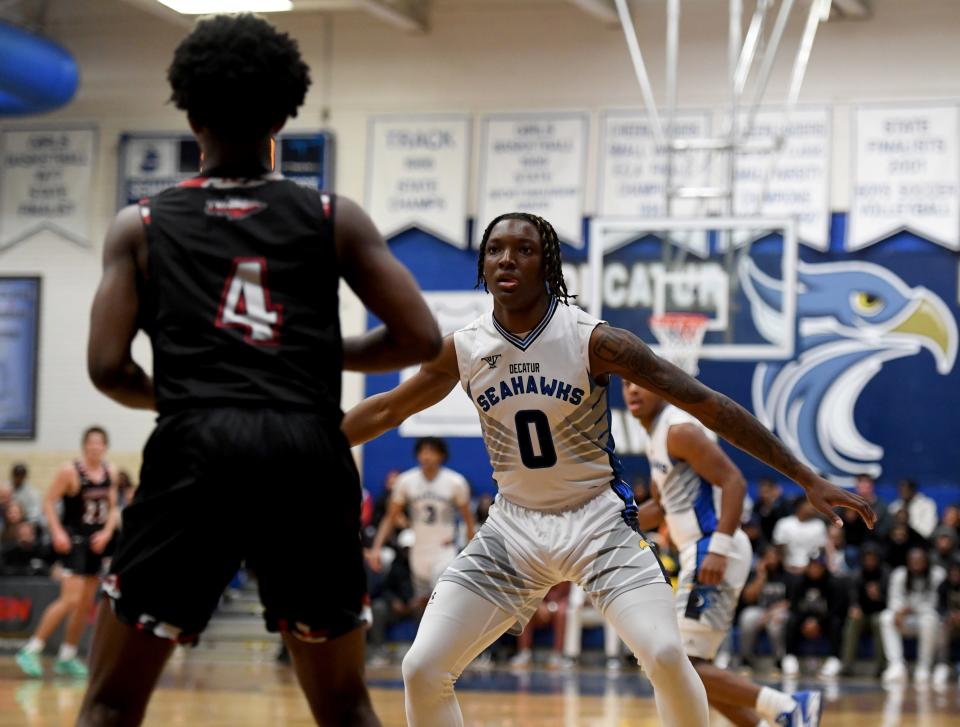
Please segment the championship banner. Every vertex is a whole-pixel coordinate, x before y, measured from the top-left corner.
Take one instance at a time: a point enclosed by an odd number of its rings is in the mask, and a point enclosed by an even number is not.
[[[34,439],[36,435],[38,353],[41,281],[39,277],[0,277],[0,439]]]
[[[401,437],[437,436],[441,432],[443,436],[460,437],[481,437],[481,429],[475,406],[459,384],[444,399],[435,405],[406,419],[399,427]],[[492,311],[492,297],[484,292],[470,291],[425,291],[423,295],[444,336],[465,327],[482,315]],[[419,365],[401,370],[400,381],[404,382],[419,371]]]
[[[200,173],[201,164],[200,149],[194,137],[186,134],[123,134],[120,139],[120,177],[118,187],[118,206],[122,207],[173,186]],[[331,189],[332,183],[333,139],[328,132],[303,133],[299,132],[279,135],[275,149],[275,168],[286,177],[310,188]]]
[[[85,248],[90,244],[89,224],[93,169],[96,146],[96,131],[92,128],[76,129],[12,130],[2,131],[0,165],[0,250],[10,247],[46,229]]]
[[[646,113],[629,111],[606,111],[601,118],[600,162],[598,182],[597,214],[601,217],[666,217],[667,151],[658,144]],[[673,154],[672,185],[705,187],[710,185],[709,158],[705,152],[683,152]],[[710,115],[705,112],[684,112],[676,115],[672,126],[664,129],[678,140],[706,137],[710,132]],[[701,201],[684,199],[675,201],[671,216],[688,217],[706,214]]]
[[[560,239],[577,248],[584,246],[582,223],[587,149],[588,116],[580,113],[492,114],[484,118],[481,149],[481,166],[475,242],[479,243],[486,226],[492,219],[503,213],[514,211],[530,212],[546,219],[554,226]]]
[[[466,228],[471,129],[470,118],[460,115],[425,115],[421,116],[384,116],[371,119],[368,132],[368,157],[366,207],[384,237],[390,237],[410,228],[416,227],[461,249],[469,247]]]
[[[900,230],[907,229],[935,243],[954,250],[960,249],[960,105],[952,103],[911,106],[866,106],[857,108],[854,113],[851,145],[853,152],[852,190],[846,249],[855,250],[869,246]]]
[[[799,241],[822,252],[830,248],[830,200],[829,189],[831,154],[831,110],[827,108],[794,109],[788,117],[781,111],[773,109],[759,110],[748,141],[773,142],[782,135],[784,146],[780,151],[740,151],[736,156],[734,209],[737,216],[791,218],[797,219]],[[748,119],[741,119],[744,126]]]

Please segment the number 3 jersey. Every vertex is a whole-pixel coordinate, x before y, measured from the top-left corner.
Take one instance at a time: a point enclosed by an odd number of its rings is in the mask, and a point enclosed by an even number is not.
[[[429,481],[418,466],[400,474],[395,483],[392,500],[409,507],[413,529],[416,537],[413,547],[414,556],[421,552],[428,552],[432,549],[453,545],[456,533],[456,514],[459,507],[469,503],[470,492],[468,483],[461,474],[442,466],[433,479]]]
[[[606,386],[594,382],[589,371],[589,343],[592,332],[602,322],[573,306],[564,305],[553,297],[542,321],[523,338],[509,333],[488,313],[453,335],[462,386],[478,410],[484,439],[500,494],[509,501],[526,508],[547,511],[572,509],[593,498],[620,476],[621,470],[614,451]]]
[[[198,176],[138,203],[150,253],[145,280],[141,282],[141,325],[152,337],[157,405],[161,414],[189,407],[250,405],[301,409],[322,413],[339,423],[342,351],[338,296],[339,272],[333,234],[334,198],[273,174],[246,180]]]

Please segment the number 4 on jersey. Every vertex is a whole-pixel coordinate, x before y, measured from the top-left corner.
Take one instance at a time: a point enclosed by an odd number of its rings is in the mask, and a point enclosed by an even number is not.
[[[240,328],[246,331],[244,340],[255,345],[271,345],[279,342],[279,326],[282,320],[282,306],[271,305],[269,291],[266,286],[267,271],[265,258],[236,258],[234,262],[232,271],[225,284],[216,323],[218,328]]]

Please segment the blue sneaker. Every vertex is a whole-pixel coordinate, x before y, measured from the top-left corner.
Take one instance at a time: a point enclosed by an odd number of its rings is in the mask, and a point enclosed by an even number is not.
[[[790,713],[784,713],[777,718],[776,724],[786,727],[819,727],[822,713],[822,692],[817,690],[795,692],[792,696],[798,706]]]

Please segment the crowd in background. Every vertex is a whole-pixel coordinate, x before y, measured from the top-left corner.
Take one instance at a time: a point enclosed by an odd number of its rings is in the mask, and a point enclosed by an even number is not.
[[[903,637],[916,641],[915,682],[943,682],[950,676],[951,651],[960,635],[960,557],[956,548],[960,531],[960,504],[946,505],[940,513],[936,503],[908,479],[898,483],[898,498],[888,503],[878,497],[873,477],[862,475],[856,481],[856,491],[870,502],[879,516],[871,531],[853,511],[843,511],[844,528],[829,525],[802,496],[788,498],[777,481],[760,480],[756,500],[745,502],[743,527],[753,546],[753,569],[741,598],[735,633],[721,659],[750,667],[770,658],[786,677],[799,675],[805,657],[819,656],[819,676],[829,678],[865,669],[891,683],[908,679]],[[409,584],[409,532],[401,529],[389,545],[397,555],[383,574],[370,573],[375,623],[370,638],[374,659],[381,659],[389,625],[417,618],[422,609]],[[554,633],[547,667],[570,665],[580,652],[579,635],[570,630],[571,600],[580,626],[579,609],[591,607],[566,586],[552,590],[535,619],[517,641],[512,666],[530,664],[533,630],[544,629]],[[389,473],[383,492],[365,505],[365,535],[368,546],[386,509],[397,472]],[[650,536],[658,542],[666,568],[675,570],[677,558],[665,531]],[[607,667],[618,668],[622,660],[615,640],[606,636]],[[485,494],[476,500],[475,515],[478,525],[484,521],[493,499]],[[638,504],[650,497],[645,481],[638,480],[633,487]]]
[[[29,481],[29,470],[25,464],[17,463],[12,466],[8,483],[0,483],[0,576],[48,576],[56,559],[45,514],[43,497]],[[118,506],[122,508],[132,496],[133,484],[128,474],[122,470],[119,474]]]
[[[819,675],[826,678],[852,673],[858,661],[889,683],[908,679],[903,637],[916,640],[916,663],[912,678],[917,682],[948,680],[960,630],[960,503],[941,508],[909,479],[899,482],[897,499],[889,503],[879,499],[872,477],[858,476],[855,489],[871,503],[879,518],[871,531],[851,510],[843,511],[844,528],[828,525],[803,496],[789,499],[774,480],[760,480],[756,500],[745,503],[742,527],[753,545],[753,570],[741,597],[734,638],[721,658],[752,667],[759,659],[772,658],[786,676],[799,674],[804,656],[821,656]],[[41,494],[30,483],[26,465],[14,464],[7,486],[0,486],[0,576],[47,576],[54,560]],[[401,513],[380,572],[368,571],[373,622],[368,636],[373,660],[385,660],[389,627],[404,621],[417,622],[427,600],[413,588],[409,557],[414,535],[405,516]],[[553,590],[519,640],[511,661],[515,667],[531,663],[534,630],[545,629],[554,633],[548,666],[570,665],[580,653],[579,632],[583,610],[591,608],[578,591],[567,586]],[[376,499],[365,490],[361,524],[365,546],[370,547],[388,507],[399,471],[392,471]],[[667,570],[675,569],[676,558],[666,531],[650,536],[658,542]],[[478,527],[486,520],[493,498],[485,493],[474,500],[473,510]],[[617,639],[606,636],[607,667],[618,668],[622,660]],[[119,506],[129,501],[133,488],[128,474],[120,472]],[[633,487],[638,504],[650,497],[646,483],[639,479]]]

